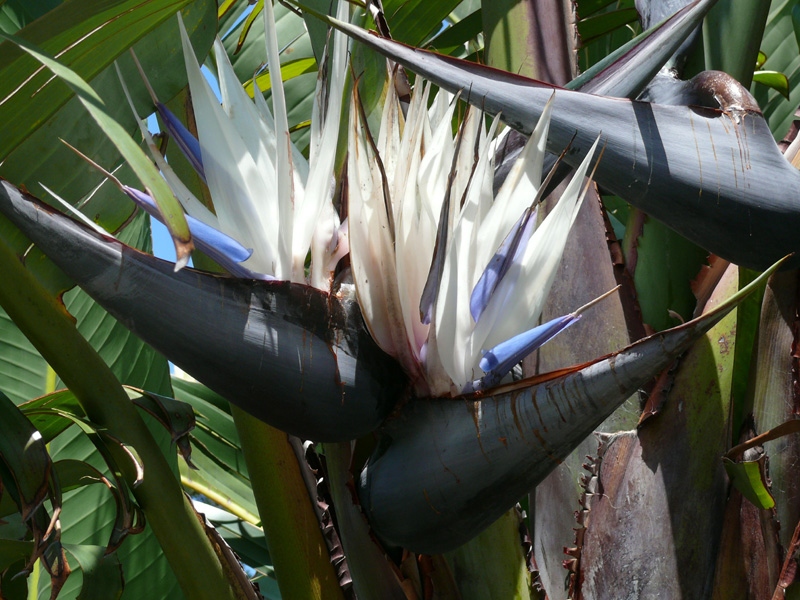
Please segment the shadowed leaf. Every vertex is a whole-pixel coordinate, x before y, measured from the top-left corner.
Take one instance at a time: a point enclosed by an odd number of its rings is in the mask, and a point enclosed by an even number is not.
[[[106,549],[101,546],[92,546],[65,544],[65,548],[77,561],[80,565],[83,577],[82,589],[75,600],[117,600],[121,597],[124,585],[122,566],[116,554],[106,554]]]
[[[36,429],[5,394],[0,393],[0,426],[2,430],[0,437],[0,472],[3,482],[4,492],[11,494],[18,506],[24,520],[28,520],[46,498],[52,467],[52,463],[41,434]]]

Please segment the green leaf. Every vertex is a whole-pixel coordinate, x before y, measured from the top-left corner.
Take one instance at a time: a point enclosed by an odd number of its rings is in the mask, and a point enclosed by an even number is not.
[[[733,380],[731,386],[731,392],[733,400],[731,420],[732,425],[731,432],[741,432],[746,415],[752,411],[752,407],[748,408],[748,390],[756,371],[753,362],[761,312],[762,302],[764,298],[764,290],[760,290],[741,303],[737,309],[737,322]],[[758,276],[757,272],[739,267],[739,286],[743,287],[748,284]]]
[[[260,15],[264,7],[264,0],[258,0],[251,11],[246,17],[241,31],[238,40],[234,54],[238,53],[241,48],[242,47],[255,19]]]
[[[8,539],[2,538],[0,541],[0,571],[5,571],[8,567],[21,559],[26,561],[30,556],[34,549],[34,543],[30,541],[24,541],[13,539]]]
[[[86,485],[102,483],[108,485],[103,474],[97,469],[87,462],[71,459],[62,459],[54,463],[54,469],[63,493],[65,493]]]
[[[582,43],[586,45],[599,38],[608,35],[626,25],[630,23],[634,23],[638,21],[638,14],[635,8],[623,8],[581,20],[578,24],[578,30]]]
[[[435,2],[427,0],[385,0],[383,4],[384,9],[392,37],[397,40],[410,45],[419,45],[441,29],[441,25],[447,17],[459,4],[461,0],[442,0]]]
[[[19,34],[31,46],[39,46],[45,55],[59,55],[59,60],[84,80],[91,80],[105,69],[121,54],[147,33],[165,21],[174,17],[176,11],[189,4],[190,0],[175,1],[159,0],[143,3],[133,0],[123,2],[82,0],[63,4]],[[47,85],[40,93],[34,94],[49,78],[32,60],[8,43],[0,44],[0,97],[4,98],[4,126],[0,134],[0,144],[3,159],[37,128],[42,126],[71,96],[70,90],[61,85]],[[28,79],[33,72],[35,77]],[[24,82],[25,86],[18,88]]]
[[[3,574],[0,580],[0,588],[2,588],[3,594],[10,600],[28,600],[28,579],[22,576],[16,577],[26,568],[26,562],[22,560],[10,566]]]
[[[179,263],[187,261],[192,247],[190,233],[181,207],[171,190],[149,158],[116,120],[108,114],[105,103],[89,85],[73,70],[59,63],[25,40],[11,36],[3,36],[15,43],[48,68],[63,81],[69,85],[96,122],[110,139],[136,173],[144,188],[152,194],[163,216],[175,243]]]
[[[76,600],[118,600],[122,595],[124,583],[122,566],[116,553],[106,555],[104,546],[97,546],[65,544],[64,548],[79,562],[83,576],[82,586]]]
[[[587,44],[585,39],[581,39],[583,46],[578,55],[580,71],[585,71],[626,43],[632,40],[638,30],[638,26],[630,25],[633,29],[624,26],[611,29],[606,35],[602,35]],[[588,5],[586,0],[581,0],[577,8],[578,16],[589,23],[590,28],[598,27],[602,29],[603,19],[611,19],[615,17],[605,17],[604,15],[620,10],[629,10],[634,8],[634,0],[620,0],[613,2],[589,0]]]
[[[193,462],[197,469],[192,471],[181,464],[182,480],[185,486],[193,490],[207,495],[215,494],[214,501],[231,512],[238,512],[235,506],[252,515],[258,514],[247,467],[242,452],[238,433],[227,401],[201,384],[173,377],[175,397],[192,405],[196,413],[197,425],[190,435],[194,449]]]
[[[162,100],[168,100],[187,83],[176,20],[173,9],[163,12],[160,25],[145,16],[157,4],[164,5],[163,0],[140,3],[131,11],[132,2],[113,3],[109,1],[70,0],[71,12],[65,15],[63,7],[47,15],[20,32],[20,36],[36,43],[53,55],[59,55],[70,42],[75,48],[62,54],[61,59],[72,64],[85,55],[91,58],[91,64],[82,65],[78,74],[91,76],[85,72],[99,63],[110,65],[109,52],[115,51],[140,115],[152,113],[152,103],[131,58],[120,43],[125,35],[98,40],[99,33],[80,40],[94,27],[98,27],[108,19],[125,21],[128,36],[138,40],[134,47],[153,87]],[[54,96],[65,92],[68,99],[54,114],[40,123],[31,106],[31,93],[24,88],[19,94],[8,97],[4,106],[19,107],[16,112],[0,111],[0,127],[3,131],[22,120],[35,120],[26,130],[23,142],[0,162],[0,176],[41,194],[40,181],[73,204],[91,193],[104,179],[58,139],[65,139],[109,170],[113,170],[121,164],[121,158],[115,147],[96,126],[77,97],[59,81],[53,81],[41,89],[34,97],[48,111],[59,104]],[[86,215],[112,232],[129,218],[134,208],[133,203],[114,187],[106,184],[100,187],[83,208]],[[180,1],[186,24],[197,52],[204,56],[211,44],[216,26],[216,4],[211,0]],[[107,66],[91,79],[91,85],[106,102],[109,113],[130,132],[136,131],[135,117],[126,103],[114,66]],[[42,69],[38,62],[9,43],[0,44],[0,56],[12,49],[17,61],[0,62],[6,75],[12,70],[21,81]],[[132,184],[137,181],[127,165],[116,173],[125,183]],[[45,70],[32,79],[37,87],[53,77]],[[21,236],[14,247],[20,253],[28,246],[27,240]],[[8,83],[8,79],[1,78],[0,87]],[[13,87],[4,91],[10,95]],[[48,289],[53,289],[40,277]]]
[[[708,13],[703,25],[703,45],[705,57],[705,68],[725,71],[734,77],[749,88],[761,44],[764,28],[770,9],[769,2],[763,1],[753,2],[749,0],[727,0],[719,3]],[[769,55],[769,51],[763,50]]]
[[[726,457],[723,457],[724,467],[732,483],[742,494],[746,498],[755,505],[763,509],[769,509],[775,506],[775,501],[766,486],[766,480],[765,465],[766,455],[763,455],[759,460],[755,461],[734,462]]]
[[[274,578],[274,571],[264,534],[262,529],[244,521],[227,511],[195,500],[194,505],[197,510],[205,515],[241,560],[245,564],[254,569],[259,575]]]
[[[11,494],[18,506],[24,520],[29,519],[34,511],[41,505],[47,495],[52,468],[52,463],[41,435],[6,395],[0,392],[0,471],[4,490]]]
[[[85,419],[85,414],[75,395],[69,389],[62,389],[21,404],[20,409],[41,433],[45,443],[49,443],[74,423],[71,417],[79,419]]]
[[[789,81],[785,74],[775,71],[763,71],[756,71],[753,75],[753,81],[771,88],[779,92],[789,101]]]
[[[313,55],[318,62],[321,61],[323,52],[328,38],[328,29],[326,25],[312,16],[303,14],[303,19],[307,30],[310,43],[313,50]],[[316,10],[326,14],[335,15],[338,4],[338,0],[312,0],[308,5]]]
[[[482,11],[478,9],[456,23],[446,28],[428,41],[426,45],[440,53],[451,54],[453,50],[476,38],[478,34],[482,31]]]
[[[606,7],[617,2],[617,0],[577,0],[576,7],[578,14],[581,18],[585,18]]]
[[[12,34],[21,29],[50,11],[63,2],[63,0],[40,0],[36,2],[31,2],[24,0],[4,0],[0,5],[0,31],[7,33]]]
[[[706,262],[708,252],[684,238],[663,224],[648,217],[638,210],[631,210],[623,243],[626,254],[626,260],[633,274],[643,321],[656,330],[663,330],[675,325],[678,321],[672,314],[680,315],[685,319],[690,318],[697,302],[689,285]]]
[[[771,88],[760,86],[752,86],[751,89],[765,115],[776,138],[780,139],[785,135],[794,119],[794,113],[800,103],[800,53],[798,49],[798,36],[800,36],[800,7],[794,2],[782,2],[774,0],[771,4],[760,49],[767,57],[762,68],[784,73],[788,77],[790,94],[788,102],[782,95]]]
[[[284,82],[304,74],[317,72],[317,64],[314,58],[300,58],[300,59],[289,61],[281,65],[281,77]],[[256,82],[262,92],[272,89],[271,76],[270,72],[266,72],[256,77]],[[244,88],[252,99],[254,92],[254,88],[252,79],[245,83]]]
[[[519,542],[520,515],[514,507],[488,528],[466,544],[444,555],[454,573],[458,573],[458,587],[461,592],[462,600],[482,600],[488,598],[517,598],[521,600],[531,598],[530,589],[530,576],[522,546]],[[483,573],[491,574],[488,578]]]
[[[191,405],[168,397],[126,386],[126,391],[130,399],[141,409],[147,412],[165,428],[174,442],[178,443],[180,439],[186,436],[195,426],[195,418]]]
[[[27,339],[17,328],[5,312],[0,309],[0,388],[17,404],[30,398],[39,396],[45,392],[45,384],[47,373],[47,367],[46,363]]]
[[[784,591],[784,600],[800,600],[800,582],[795,582],[786,587]]]

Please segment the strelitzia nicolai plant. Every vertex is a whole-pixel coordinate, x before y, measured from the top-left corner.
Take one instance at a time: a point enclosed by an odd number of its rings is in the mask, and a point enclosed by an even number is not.
[[[386,539],[390,541],[395,541],[391,538],[398,536],[387,531],[386,527],[379,524],[385,522],[391,522],[395,520],[391,518],[389,519],[382,519],[379,514],[378,516],[373,515],[373,521],[376,526],[376,530],[380,532],[384,537]],[[380,503],[376,503],[369,494],[368,492],[362,493],[362,498],[368,498],[365,502],[365,506],[368,506],[371,512],[379,513],[380,509]],[[482,410],[491,405],[491,402],[479,402],[481,403],[476,403],[476,407]],[[423,542],[416,541],[411,540],[411,541],[402,542],[412,547],[416,544],[422,544]],[[409,436],[404,439],[411,440],[416,439],[409,433],[404,433],[403,436]],[[415,429],[425,430],[426,429],[418,424]],[[513,494],[519,494],[515,491],[509,493],[509,497]],[[469,416],[471,423],[474,413]],[[503,503],[508,505],[508,500],[504,500]],[[408,442],[413,445],[420,442]],[[405,413],[407,414],[414,414],[413,410],[410,412]],[[429,507],[421,512],[425,512],[425,510],[430,511],[430,507]],[[492,487],[498,487],[497,484],[492,484]],[[387,433],[391,432],[391,428],[387,429]],[[473,431],[475,427],[474,422],[472,425]],[[420,409],[418,404],[417,406],[416,410]],[[458,535],[464,535],[463,531]],[[424,435],[430,435],[430,432],[429,432]],[[458,495],[454,496],[454,498],[457,499]],[[486,439],[486,434],[484,434],[484,439]],[[420,549],[424,546],[419,545]],[[421,448],[425,446],[420,444]],[[480,448],[481,452],[483,451],[483,448]],[[8,192],[10,196],[12,192]],[[432,455],[432,452],[427,453]],[[458,517],[461,518],[467,518],[465,517]],[[374,508],[377,506],[379,508]],[[122,314],[122,311],[119,312]],[[478,431],[480,432],[480,428]],[[455,442],[454,445],[455,448]]]

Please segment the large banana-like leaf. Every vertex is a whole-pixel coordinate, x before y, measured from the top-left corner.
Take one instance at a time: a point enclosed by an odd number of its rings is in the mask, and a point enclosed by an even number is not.
[[[800,247],[796,233],[800,225],[800,212],[796,198],[800,190],[800,174],[783,158],[753,97],[732,78],[717,72],[703,73],[686,85],[693,102],[704,106],[663,105],[604,97],[564,89],[502,71],[406,46],[330,18],[326,20],[351,36],[450,91],[468,90],[467,100],[494,114],[500,113],[504,121],[522,133],[530,134],[548,100],[554,96],[548,150],[558,152],[573,140],[566,162],[577,167],[598,135],[607,144],[594,178],[599,184],[714,253],[743,266],[761,269]],[[800,258],[795,258],[789,264],[798,265]]]
[[[383,429],[376,449],[361,475],[360,499],[374,531],[387,543],[430,554],[444,552],[465,542],[489,525],[546,475],[633,392],[666,367],[764,281],[777,265],[718,307],[695,320],[636,342],[623,350],[592,362],[514,383],[498,389],[490,396],[477,395],[458,399],[436,399],[409,403]]]
[[[794,114],[800,101],[800,55],[798,51],[797,26],[794,16],[796,12],[796,3],[773,0],[770,4],[770,9],[760,49],[764,52],[767,58],[763,65],[764,69],[784,73],[789,81],[789,102],[781,94],[765,86],[753,85],[754,94],[778,139],[784,136],[795,118]]]
[[[174,274],[172,264],[141,253],[76,222],[2,181],[0,188],[0,210],[104,308],[177,364],[223,396],[264,421],[300,437],[322,441],[347,441],[374,430],[390,411],[405,387],[405,376],[394,361],[377,348],[366,329],[356,302],[301,285],[284,282],[255,282],[187,270]]]
[[[177,93],[187,82],[175,15],[181,9],[195,49],[202,58],[211,46],[216,28],[215,3],[208,0],[181,1],[159,0],[152,2],[72,0],[51,11],[15,34],[59,60],[91,84],[104,100],[108,114],[130,132],[137,130],[136,120],[127,104],[112,62],[118,61],[141,115],[149,105],[150,97],[126,49],[133,47],[157,94],[165,101]],[[34,191],[40,181],[73,203],[90,193],[103,179],[58,138],[64,139],[111,170],[119,164],[120,156],[113,144],[95,125],[78,99],[67,86],[58,81],[50,81],[52,74],[37,61],[9,42],[0,43],[0,88],[4,103],[0,118],[2,143],[0,176]],[[84,208],[86,214],[113,230],[129,217],[134,207],[106,184],[95,193]]]
[[[651,415],[636,429],[605,440],[589,472],[581,507],[572,564],[574,597],[611,600],[640,589],[642,597],[709,598],[722,523],[722,514],[728,488],[720,457],[726,451],[731,423],[731,393],[739,323],[739,312],[728,315],[695,343],[669,373],[670,384],[651,395],[644,414]],[[701,301],[701,307],[715,306],[739,287],[737,267],[729,265],[708,303]],[[609,554],[608,548],[624,548],[628,551]],[[654,555],[664,559],[653,561]]]
[[[751,366],[751,386],[749,390],[747,411],[753,412],[755,433],[760,434],[791,418],[796,418],[797,394],[797,363],[796,352],[797,336],[796,313],[798,302],[798,272],[779,273],[771,279],[766,290],[763,301],[757,341]],[[789,436],[763,443],[764,449],[769,458],[769,473],[772,483],[771,490],[776,502],[776,516],[780,526],[780,542],[786,550],[790,545],[793,528],[800,518],[800,481],[797,476],[797,462],[800,457],[800,439],[796,436]]]

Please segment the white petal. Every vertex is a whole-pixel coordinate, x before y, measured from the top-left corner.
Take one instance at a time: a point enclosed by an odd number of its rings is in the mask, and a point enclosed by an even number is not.
[[[474,360],[480,360],[480,350],[491,347],[535,326],[538,320],[556,274],[571,228],[580,208],[586,189],[584,178],[597,145],[596,141],[553,210],[547,216],[532,237],[520,264],[513,265],[499,285],[474,331],[470,349]]]
[[[477,251],[476,236],[482,219],[492,200],[493,150],[484,143],[466,199],[454,229],[451,243],[446,260],[435,314],[436,340],[440,361],[452,379],[457,388],[461,389],[467,381],[473,379],[471,371],[472,361],[467,360],[466,350],[474,325],[469,306],[470,296],[478,276],[475,263]],[[489,138],[493,136],[499,124],[499,120],[495,119],[488,133]]]
[[[115,64],[122,88],[132,112],[135,117],[152,159],[158,167],[174,194],[188,214],[206,224],[218,230],[220,226],[217,217],[193,195],[168,164],[157,147],[148,129],[145,121],[139,118],[126,84],[117,65]]]
[[[351,262],[356,289],[363,316],[372,336],[382,349],[397,359],[412,379],[416,381],[422,379],[421,367],[415,352],[411,348],[406,332],[398,290],[398,280],[395,265],[395,251],[383,193],[383,182],[372,151],[368,144],[353,100],[351,108],[348,160],[348,215]]]
[[[292,243],[294,212],[294,193],[293,174],[291,162],[291,142],[288,129],[287,111],[283,87],[280,75],[280,61],[277,44],[277,38],[272,3],[268,1],[263,3],[264,9],[265,36],[268,62],[272,76],[272,99],[276,130],[276,164],[275,169],[279,202],[278,223],[280,234],[278,242],[278,251],[281,266],[285,270],[283,277],[291,277],[294,281],[301,282],[305,280],[304,269],[292,271]]]
[[[361,310],[371,334],[380,347],[390,355],[397,356],[400,351],[396,343],[392,313],[393,306],[392,287],[397,285],[391,236],[383,201],[380,176],[373,173],[375,162],[373,154],[365,137],[355,104],[357,99],[351,101],[348,158],[348,220],[352,270]]]
[[[448,175],[451,168],[454,152],[451,120],[457,103],[453,101],[443,112],[439,110],[432,110],[440,120],[431,123],[433,128],[431,139],[425,142],[425,155],[420,165],[420,171],[418,177],[420,212],[427,212],[430,218],[437,222],[446,191]],[[442,104],[442,94],[441,91],[434,102],[434,108]]]
[[[221,229],[241,242],[244,246],[253,248],[255,254],[244,265],[255,271],[283,278],[278,261],[277,244],[277,234],[269,235],[270,230],[274,231],[277,218],[277,207],[272,203],[253,204],[253,200],[264,194],[263,179],[255,163],[236,132],[229,127],[229,120],[200,70],[182,23],[179,19],[186,68],[192,95],[204,167]]]
[[[484,268],[522,213],[533,201],[540,185],[543,160],[546,152],[545,148],[553,103],[551,98],[544,110],[534,131],[508,175],[491,208],[482,223],[478,240],[480,247],[478,254],[478,263]]]
[[[331,205],[334,183],[333,179],[344,91],[346,79],[347,61],[346,57],[348,40],[345,35],[337,31],[333,35],[333,50],[330,65],[331,80],[324,125],[322,129],[319,150],[313,158],[303,199],[296,202],[292,252],[296,270],[300,268],[312,243],[315,227],[319,226],[323,232],[333,232],[338,226],[338,218],[331,220],[336,214],[322,207]],[[336,16],[341,20],[348,20],[349,8],[348,2],[340,2]],[[327,279],[327,261],[321,264],[312,264],[312,269],[320,269],[324,272],[313,276],[319,281]],[[319,243],[326,243],[322,237]]]

